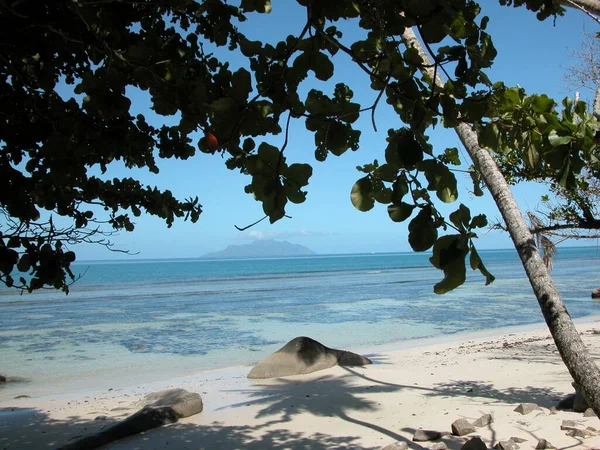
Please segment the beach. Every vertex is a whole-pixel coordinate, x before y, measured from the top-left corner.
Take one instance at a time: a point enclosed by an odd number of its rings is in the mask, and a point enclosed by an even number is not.
[[[0,450],[56,449],[78,437],[98,431],[135,412],[135,403],[148,393],[171,388],[182,388],[202,395],[204,409],[201,413],[168,425],[107,445],[106,449],[256,449],[275,448],[298,449],[378,449],[398,441],[404,441],[413,449],[431,448],[435,442],[443,442],[451,449],[458,449],[472,436],[480,436],[489,448],[512,437],[527,439],[517,445],[522,449],[535,449],[539,439],[545,439],[557,448],[600,449],[600,436],[573,437],[560,427],[564,420],[575,420],[580,427],[600,430],[600,419],[569,411],[553,411],[559,400],[574,392],[568,372],[561,360],[544,324],[451,336],[450,340],[436,339],[399,343],[368,349],[351,349],[371,358],[375,364],[362,367],[336,367],[308,374],[269,380],[248,380],[249,366],[209,371],[164,381],[96,390],[93,386],[78,393],[56,393],[27,398],[27,383],[0,388]],[[600,317],[594,316],[576,320],[578,330],[594,357],[600,357]],[[463,437],[450,435],[452,422],[463,417],[471,422],[489,413],[494,421]],[[412,442],[413,435],[418,429],[439,431],[445,436],[431,442]],[[513,410],[521,403],[535,403],[540,408],[524,415]]]

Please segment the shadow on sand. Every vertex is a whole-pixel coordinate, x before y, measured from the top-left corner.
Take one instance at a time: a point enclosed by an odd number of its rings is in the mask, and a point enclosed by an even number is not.
[[[340,377],[325,373],[309,381],[294,379],[281,379],[257,382],[252,388],[226,392],[242,394],[245,401],[224,406],[219,411],[230,411],[233,417],[240,408],[252,407],[256,419],[260,419],[259,425],[227,425],[218,422],[200,425],[182,421],[162,428],[159,433],[154,430],[112,444],[104,448],[137,450],[158,448],[231,449],[253,449],[276,448],[299,449],[377,449],[393,441],[408,441],[414,432],[409,423],[399,424],[397,429],[387,429],[376,422],[376,417],[386,415],[385,405],[379,404],[390,394],[402,391],[419,391],[425,396],[478,398],[482,403],[497,403],[516,404],[529,401],[549,408],[562,393],[549,389],[536,387],[514,388],[499,390],[490,384],[472,381],[447,382],[429,387],[400,384],[369,377],[368,369],[345,368]],[[98,431],[123,417],[112,417],[105,420],[93,420],[74,416],[61,421],[52,419],[42,411],[24,408],[0,408],[0,450],[55,449],[77,437]],[[351,435],[338,436],[307,430],[295,432],[286,429],[286,423],[301,415],[316,416],[325,421],[332,417],[354,424]],[[367,430],[381,440],[381,445],[367,447],[359,444]],[[448,437],[445,441],[450,449],[459,449],[464,441]],[[411,450],[426,448],[410,441]]]

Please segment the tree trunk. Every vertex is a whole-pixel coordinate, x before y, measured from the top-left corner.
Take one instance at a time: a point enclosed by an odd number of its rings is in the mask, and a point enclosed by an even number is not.
[[[597,415],[600,416],[600,371],[590,356],[574,325],[539,253],[532,235],[523,217],[504,177],[489,152],[479,146],[476,133],[466,123],[460,123],[455,130],[470,156],[477,170],[488,188],[502,215],[544,316],[546,322],[564,363],[584,396]],[[402,37],[405,44],[409,47],[414,47],[423,59],[425,67],[421,70],[434,77],[433,63],[414,33],[411,29],[406,29]],[[441,87],[445,83],[437,73],[435,84]]]
[[[598,16],[600,13],[600,1],[596,0],[560,0],[560,4],[564,6],[580,9]]]

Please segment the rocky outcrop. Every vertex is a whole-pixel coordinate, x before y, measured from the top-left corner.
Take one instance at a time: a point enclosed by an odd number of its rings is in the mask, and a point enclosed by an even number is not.
[[[509,440],[505,441],[501,441],[497,443],[494,447],[495,450],[517,450],[520,448],[517,443],[509,439]]]
[[[351,352],[329,348],[318,342],[308,337],[295,337],[283,347],[254,366],[248,374],[248,378],[255,379],[262,379],[311,373],[338,365],[345,366],[361,366],[373,363],[367,358]]]
[[[461,450],[488,450],[487,446],[480,437],[477,436],[470,439],[466,442],[465,442],[461,448]]]
[[[176,422],[180,419],[199,413],[203,408],[203,403],[199,394],[189,392],[183,389],[172,389],[149,394],[137,405],[142,407],[139,411],[120,422],[98,433],[81,438],[62,447],[58,450],[92,450],[111,442],[167,424]]]
[[[461,418],[454,421],[451,426],[452,434],[456,436],[464,436],[471,433],[476,431],[476,429],[467,419]]]
[[[550,442],[545,439],[539,439],[539,440],[535,448],[537,450],[556,449],[556,447],[550,443]]]
[[[433,430],[424,430],[420,429],[415,431],[412,440],[415,442],[422,442],[438,440],[443,437],[443,433]]]
[[[537,405],[533,403],[521,403],[513,410],[523,415],[531,414],[530,413],[537,410],[541,410],[541,408]]]
[[[600,298],[600,288],[596,288],[592,290],[591,294],[591,298],[596,299]]]
[[[487,426],[493,423],[493,418],[491,414],[483,414],[479,419],[475,420],[472,424],[474,427],[479,428]]]

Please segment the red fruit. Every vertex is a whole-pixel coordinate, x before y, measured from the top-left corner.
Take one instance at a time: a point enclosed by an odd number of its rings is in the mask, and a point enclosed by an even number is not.
[[[205,132],[205,136],[207,148],[210,150],[215,151],[219,148],[219,144],[218,140],[215,135],[210,132]]]

